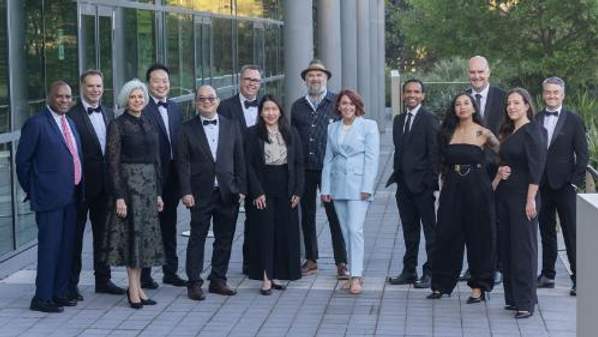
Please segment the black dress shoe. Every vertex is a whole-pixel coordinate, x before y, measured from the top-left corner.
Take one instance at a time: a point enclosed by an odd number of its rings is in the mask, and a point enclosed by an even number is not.
[[[574,284],[571,289],[569,293],[571,297],[572,296],[576,296],[576,284]]]
[[[66,296],[64,296],[68,299],[78,301],[83,301],[84,299],[79,290],[76,286],[73,290],[67,292]]]
[[[500,271],[496,271],[494,274],[494,285],[498,285],[502,283],[503,281],[503,276],[501,272]]]
[[[278,290],[286,290],[286,285],[280,284],[273,282],[272,283],[272,288]]]
[[[515,319],[525,319],[531,317],[533,314],[533,312],[525,311],[517,311],[515,315],[514,316]]]
[[[504,310],[513,311],[517,311],[517,308],[513,305],[505,305],[504,308]]]
[[[141,280],[141,287],[145,289],[156,289],[160,286],[159,285],[154,279],[150,278],[151,279]]]
[[[78,305],[76,300],[64,297],[54,297],[53,300],[54,303],[59,306],[63,307],[68,306],[70,307]]]
[[[469,269],[467,269],[464,273],[459,276],[458,281],[469,281],[471,279],[471,275]]]
[[[450,297],[450,294],[448,294],[436,291],[433,291],[433,292],[425,297],[428,299],[439,299],[446,295],[449,297]]]
[[[199,282],[190,282],[187,286],[187,293],[188,297],[192,300],[198,301],[205,300],[205,295],[201,287],[201,283]]]
[[[555,286],[555,280],[547,277],[542,274],[537,278],[537,282],[536,284],[537,288],[554,288]]]
[[[140,299],[142,304],[145,305],[156,305],[157,303],[157,302],[149,298],[147,299],[140,298],[142,299]]]
[[[468,304],[473,304],[478,303],[485,302],[486,299],[485,292],[482,291],[480,295],[480,296],[477,297],[469,296],[466,302]]]
[[[128,288],[126,292],[127,296],[128,302],[131,308],[135,309],[139,309],[143,308],[143,304],[140,300],[140,302],[132,302],[131,298],[130,297],[129,290]]]
[[[268,289],[266,289],[260,288],[260,291],[261,295],[268,296],[272,294],[272,287]]]
[[[388,282],[393,285],[399,285],[412,284],[416,282],[417,280],[417,273],[410,273],[403,271],[401,274],[396,277],[390,277],[388,278]]]
[[[431,284],[431,278],[429,275],[425,274],[423,274],[421,278],[415,282],[414,287],[415,288],[421,289],[430,288]]]
[[[59,313],[64,311],[63,307],[58,305],[55,303],[51,301],[45,301],[34,297],[31,302],[30,306],[30,310],[35,311],[37,311],[49,313]]]
[[[95,292],[97,293],[101,293],[117,295],[122,295],[126,293],[126,289],[119,287],[109,280],[108,281],[101,283],[96,283],[95,288]]]
[[[227,296],[232,296],[236,294],[236,291],[228,286],[225,281],[219,280],[217,281],[211,281],[208,290],[210,293],[214,293]]]
[[[168,274],[163,277],[163,283],[172,285],[176,287],[184,287],[187,285],[187,281],[181,278],[176,274]]]

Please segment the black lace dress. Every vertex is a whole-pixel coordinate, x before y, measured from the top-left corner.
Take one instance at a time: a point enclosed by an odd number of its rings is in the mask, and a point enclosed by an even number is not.
[[[104,257],[107,264],[115,266],[142,267],[158,266],[164,264],[164,252],[159,221],[159,213],[157,207],[157,196],[161,193],[158,133],[145,116],[135,117],[126,111],[111,123],[108,128],[107,151],[112,197],[110,201],[104,244]],[[123,218],[116,216],[116,201],[120,198],[124,198],[127,206],[127,216]]]

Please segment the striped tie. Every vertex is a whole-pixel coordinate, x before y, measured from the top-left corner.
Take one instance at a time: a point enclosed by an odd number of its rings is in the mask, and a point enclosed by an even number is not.
[[[81,182],[81,165],[79,156],[74,144],[68,124],[65,116],[63,115],[61,118],[61,124],[64,138],[69,151],[73,157],[74,171],[74,184],[77,185]]]

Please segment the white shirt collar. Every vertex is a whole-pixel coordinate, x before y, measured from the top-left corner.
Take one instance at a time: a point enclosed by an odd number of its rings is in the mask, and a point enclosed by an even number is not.
[[[242,104],[246,101],[254,101],[258,98],[256,97],[255,97],[252,99],[251,100],[247,98],[241,93],[239,91],[239,97]]]
[[[413,118],[414,118],[416,114],[417,114],[421,107],[421,104],[418,104],[414,109],[406,111],[409,113],[411,113],[412,117]]]
[[[48,105],[47,106],[48,110],[50,111],[52,115],[55,120],[59,121],[64,115],[61,115],[57,113]]]
[[[544,109],[548,112],[556,112],[560,114],[560,113],[562,110],[562,106],[561,104],[558,108],[554,109],[550,109],[547,107]]]
[[[305,96],[306,99],[308,103],[313,106],[315,111],[316,110],[314,105],[308,92]],[[319,103],[321,103],[326,96],[327,94],[327,87],[320,96],[319,99]]]
[[[92,108],[94,109],[101,105],[99,104],[98,104],[95,106],[92,105],[88,102],[82,97],[81,96],[81,101],[85,111],[87,111],[88,108]]]
[[[216,113],[214,117],[210,119],[206,118],[202,115],[200,114],[202,113],[198,113],[199,116],[201,121],[203,122],[204,120],[208,121],[212,121],[214,120],[218,121],[219,120],[218,115],[218,113]]]
[[[489,90],[490,86],[490,84],[488,84],[482,91],[478,92],[472,87],[472,95],[475,97],[476,94],[480,94],[483,98],[486,98],[488,95]]]
[[[151,97],[157,105],[158,102],[162,102],[166,103],[168,100],[168,98],[167,97],[163,99],[159,99],[153,96],[151,96]]]

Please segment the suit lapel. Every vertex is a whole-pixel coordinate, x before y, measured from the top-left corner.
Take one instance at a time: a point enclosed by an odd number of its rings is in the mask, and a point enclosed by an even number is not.
[[[51,112],[46,108],[45,112],[47,120],[50,125],[50,128],[54,131],[56,136],[60,139],[62,143],[65,147],[68,153],[70,154],[70,152],[67,145],[63,135],[54,118]]]
[[[215,162],[214,158],[211,152],[207,138],[207,136],[203,127],[202,122],[199,116],[198,114],[195,121],[198,130],[198,134],[196,132],[198,143],[199,144],[201,151],[202,149],[207,158],[210,158],[212,162]]]
[[[241,124],[245,129],[248,127],[245,120],[243,106],[241,105],[241,101],[240,96],[238,93],[236,96],[235,94],[235,98],[233,101],[234,107],[233,111],[236,111],[235,116],[235,118],[237,118]]]
[[[159,109],[157,105],[154,100],[154,98],[150,96],[149,102],[147,108],[148,106],[148,110],[158,125],[164,135],[168,135],[164,123],[160,114]]]
[[[561,130],[562,130],[564,124],[567,117],[568,112],[563,108],[562,108],[557,121],[551,140],[549,147],[554,143],[556,139],[559,135]]]
[[[98,136],[97,135],[89,117],[89,115],[85,109],[83,104],[81,102],[79,111],[82,115],[82,119],[84,123],[88,133],[92,138],[96,144],[97,148],[101,154],[101,147]],[[102,110],[102,115],[104,119],[105,125],[107,125],[106,122],[106,117],[104,112]]]
[[[225,118],[218,118],[218,132],[217,151],[216,149],[217,156],[216,160],[221,157],[221,152],[223,151],[225,139],[224,134],[225,136],[227,130],[226,130],[228,126],[227,123],[226,125],[227,121]]]
[[[408,132],[406,139],[405,137],[406,144],[410,140],[414,132],[414,131],[418,126],[422,117],[421,117],[423,110],[424,109],[420,107],[419,111],[418,111],[413,120],[411,123],[411,127],[409,129],[409,134]]]

